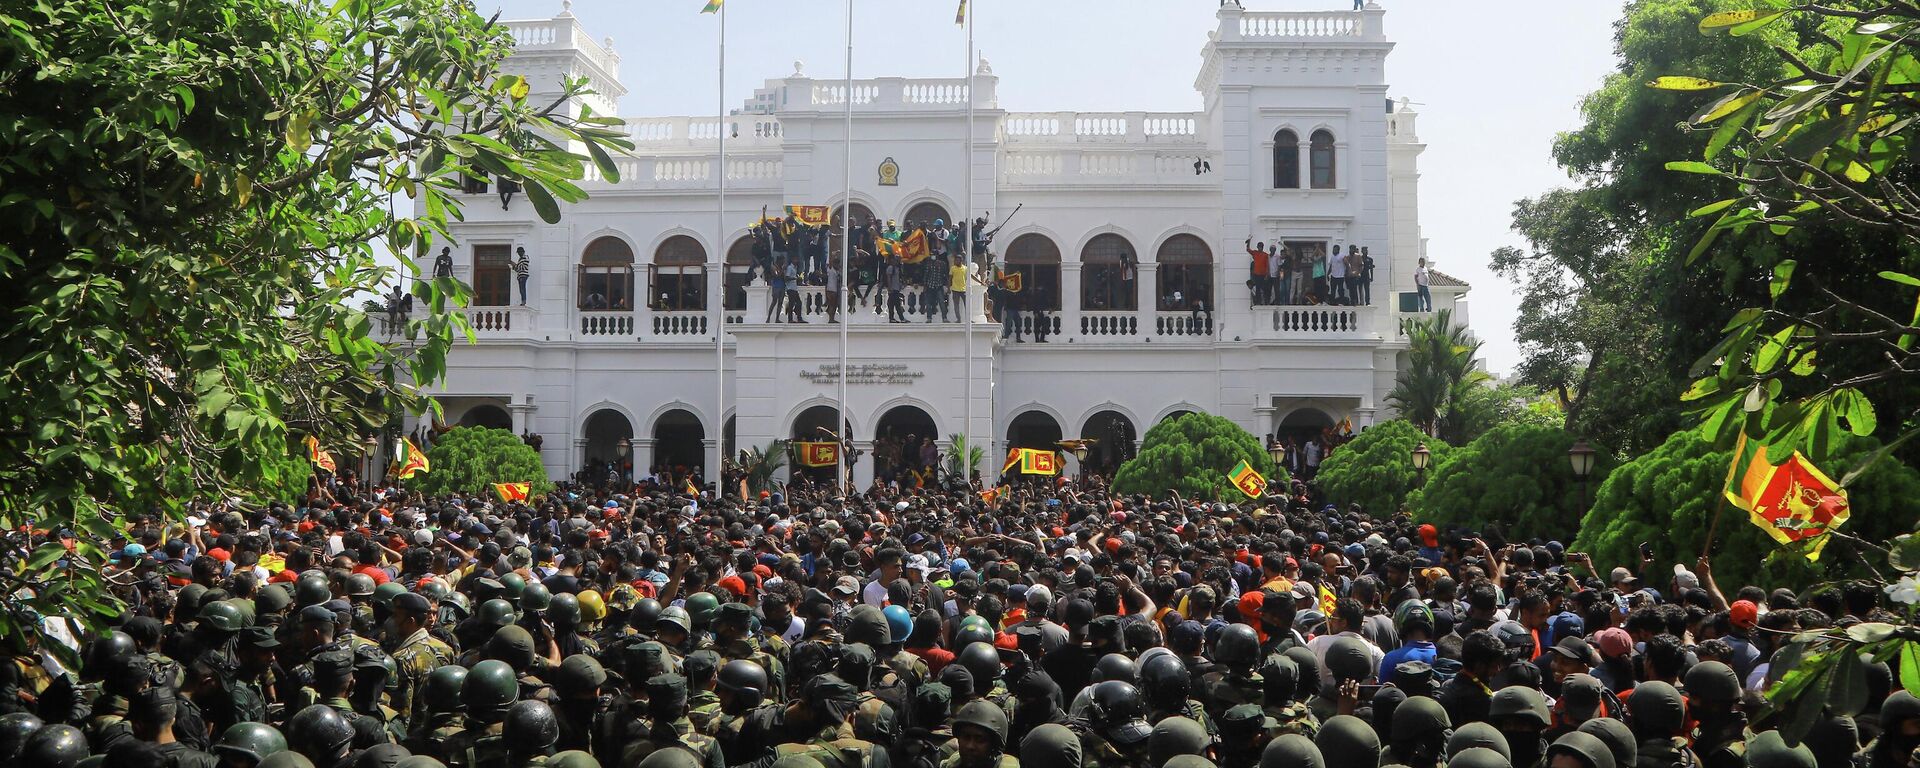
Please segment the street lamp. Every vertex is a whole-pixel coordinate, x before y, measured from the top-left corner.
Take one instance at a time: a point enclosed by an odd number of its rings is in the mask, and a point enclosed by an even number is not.
[[[1568,456],[1572,470],[1579,484],[1580,490],[1580,501],[1583,507],[1586,503],[1588,479],[1596,463],[1596,452],[1584,439],[1575,442],[1568,452]]]
[[[1285,444],[1280,441],[1277,436],[1270,440],[1267,450],[1276,468],[1283,466],[1287,451]]]
[[[1085,460],[1088,453],[1088,446],[1086,441],[1082,440],[1077,440],[1072,443],[1070,450],[1075,457],[1080,476],[1084,479],[1086,472]]]
[[[1431,462],[1431,452],[1423,441],[1412,451],[1412,462],[1417,473],[1420,484],[1424,485],[1424,473]]]
[[[631,445],[629,440],[623,437],[614,444],[614,450],[617,457],[624,459],[629,453]]]
[[[365,468],[362,480],[366,488],[370,490],[373,488],[374,476],[377,470],[376,457],[379,442],[377,435],[369,434],[363,441],[364,448],[363,457]]]

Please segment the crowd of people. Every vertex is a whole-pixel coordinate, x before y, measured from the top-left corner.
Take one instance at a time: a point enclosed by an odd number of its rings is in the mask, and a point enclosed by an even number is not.
[[[1601,564],[1557,541],[1502,541],[1494,531],[1453,530],[1330,503],[1304,482],[1237,504],[1132,496],[1064,483],[1009,488],[989,501],[973,489],[874,490],[851,498],[823,488],[739,494],[569,486],[518,503],[338,486],[316,503],[198,505],[184,521],[130,514],[106,575],[125,609],[94,617],[40,616],[41,631],[0,642],[0,759],[32,768],[661,768],[917,766],[1407,768],[1911,768],[1920,738],[1920,704],[1876,661],[1865,713],[1826,713],[1804,744],[1788,747],[1756,696],[1786,670],[1770,663],[1794,631],[1889,619],[1873,586],[1810,592],[1716,585],[1711,562]],[[13,532],[22,553],[71,531]]]
[[[1249,287],[1255,305],[1335,305],[1358,306],[1371,305],[1375,266],[1368,247],[1347,245],[1344,255],[1340,244],[1332,245],[1330,254],[1325,243],[1255,243],[1250,236],[1245,244],[1249,259]]]

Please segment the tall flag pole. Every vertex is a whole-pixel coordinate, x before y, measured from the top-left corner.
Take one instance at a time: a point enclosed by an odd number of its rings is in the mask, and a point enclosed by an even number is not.
[[[956,21],[966,27],[966,57],[964,73],[966,77],[967,116],[964,171],[964,215],[961,227],[963,262],[969,269],[975,268],[972,250],[974,221],[973,205],[974,155],[975,59],[972,10],[967,0],[960,0]],[[961,434],[969,452],[974,444],[972,434],[974,361],[973,357],[974,329],[972,318],[973,307],[965,305],[965,293],[960,297],[965,308],[962,314],[966,363],[965,401]],[[971,480],[971,468],[968,455],[959,455],[959,462],[963,481]],[[973,281],[967,280],[962,286],[966,291]]]
[[[714,255],[708,263],[718,263],[714,269],[716,290],[712,291],[709,299],[713,312],[712,326],[714,330],[716,363],[716,403],[712,422],[719,433],[714,438],[713,462],[709,472],[715,484],[717,498],[724,473],[725,449],[725,365],[724,342],[726,331],[725,316],[726,250],[726,202],[728,173],[726,146],[729,131],[725,85],[726,57],[726,12],[722,0],[710,0],[702,13],[717,13],[719,17],[717,113],[719,122],[718,141],[718,202],[716,214],[716,235],[713,241]]]
[[[846,42],[844,99],[845,99],[842,215],[843,237],[840,257],[841,291],[845,292],[852,240],[851,231],[851,205],[853,110],[853,84],[854,0],[846,0]],[[852,319],[846,302],[841,300],[839,314],[839,387],[836,431],[844,442],[853,438],[846,416],[848,381],[848,330]],[[836,451],[835,484],[839,488],[848,482],[850,466],[847,450]]]

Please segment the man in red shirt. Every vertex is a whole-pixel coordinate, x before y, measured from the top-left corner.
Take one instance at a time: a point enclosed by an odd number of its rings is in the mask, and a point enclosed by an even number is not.
[[[1249,283],[1252,290],[1252,300],[1255,305],[1270,303],[1271,285],[1268,268],[1270,255],[1265,249],[1265,243],[1253,244],[1250,235],[1247,239],[1247,251],[1250,257],[1250,278]]]

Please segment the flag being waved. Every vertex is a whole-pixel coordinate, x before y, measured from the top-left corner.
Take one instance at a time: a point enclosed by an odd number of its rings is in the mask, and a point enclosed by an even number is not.
[[[810,468],[831,467],[838,465],[838,444],[834,442],[794,442],[798,464]]]
[[[1241,459],[1227,476],[1237,489],[1250,498],[1257,498],[1263,496],[1267,487],[1267,480],[1249,465],[1246,459]]]
[[[1058,457],[1056,452],[1036,449],[1014,448],[1010,452],[1006,463],[1001,470],[1002,475],[1007,474],[1017,466],[1019,473],[1037,475],[1055,475],[1059,473]]]
[[[924,231],[916,229],[902,240],[899,246],[902,263],[907,264],[916,264],[926,260],[930,255],[930,250]]]
[[[955,19],[956,25],[965,26],[968,15],[968,0],[960,0]]]
[[[519,482],[517,483],[497,483],[492,486],[503,503],[524,502],[530,497],[531,484],[527,482]]]
[[[980,497],[986,504],[992,504],[996,502],[1003,493],[1005,486],[996,486],[979,492]]]
[[[724,0],[709,0],[700,13],[707,14],[716,13],[721,10]]]
[[[827,206],[804,206],[786,205],[785,212],[801,224],[816,227],[830,225],[832,220],[831,209]]]
[[[1809,560],[1817,560],[1827,541],[1825,534],[1845,522],[1851,513],[1845,491],[1796,451],[1780,466],[1772,466],[1763,445],[1750,442],[1743,433],[1736,447],[1728,475],[1724,495],[1733,505],[1748,512],[1751,521],[1782,545],[1814,539],[1804,552]]]
[[[395,464],[398,468],[393,475],[398,479],[408,479],[419,473],[431,472],[430,465],[427,455],[418,448],[410,438],[402,438],[401,442],[396,447]]]
[[[322,450],[316,437],[309,434],[305,439],[305,444],[308,451],[310,464],[316,469],[325,471],[329,473],[337,474],[336,464],[329,452]]]

